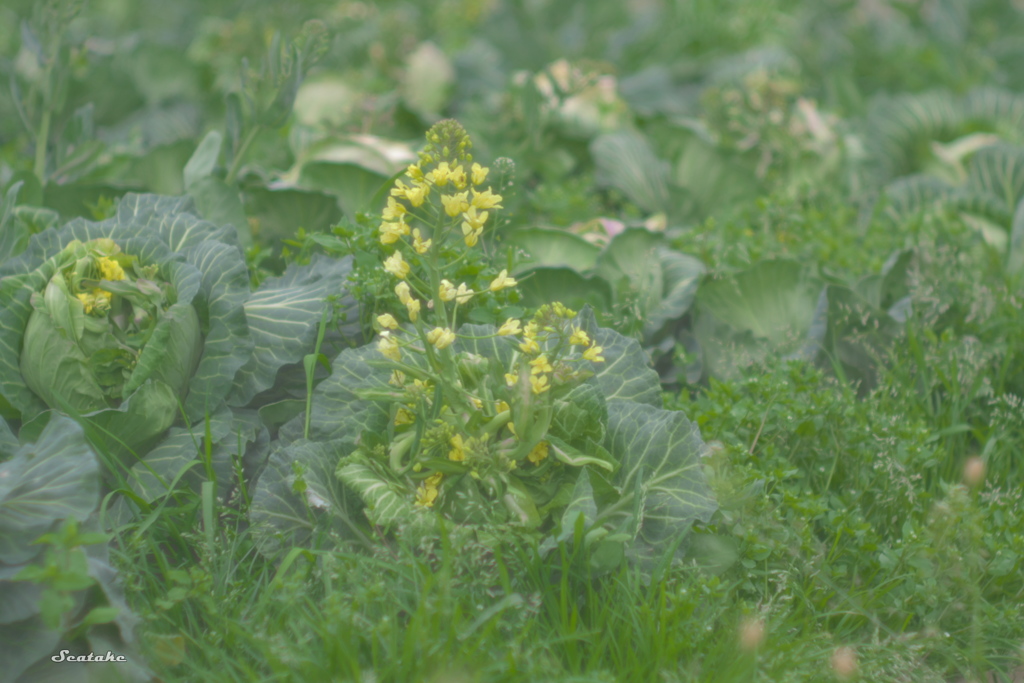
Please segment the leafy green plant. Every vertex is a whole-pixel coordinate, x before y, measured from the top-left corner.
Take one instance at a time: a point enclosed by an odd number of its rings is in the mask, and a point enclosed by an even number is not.
[[[268,279],[253,292],[248,273],[233,231],[196,218],[189,199],[131,195],[122,200],[114,217],[100,223],[76,219],[59,230],[48,230],[34,236],[26,253],[2,266],[0,288],[8,303],[0,319],[0,339],[5,350],[0,369],[0,391],[18,413],[23,424],[35,432],[54,410],[85,418],[104,435],[105,447],[141,477],[148,477],[147,496],[158,495],[171,480],[197,455],[189,427],[206,423],[207,435],[233,444],[213,455],[208,474],[220,473],[223,486],[232,479],[229,452],[238,450],[238,434],[244,433],[242,444],[259,444],[262,428],[253,411],[243,410],[260,394],[274,387],[280,367],[300,362],[312,346],[327,298],[341,293],[350,262],[318,259],[306,266],[294,266],[281,277]],[[160,456],[139,464],[129,453],[141,458],[154,447]],[[160,441],[180,413],[187,421]]]
[[[281,427],[282,442],[259,481],[251,513],[263,550],[271,555],[284,545],[305,545],[324,532],[359,538],[359,516],[386,530],[411,526],[431,508],[457,521],[501,528],[510,524],[568,541],[579,525],[606,567],[617,565],[625,553],[651,560],[683,536],[694,521],[706,520],[716,507],[698,462],[704,443],[685,415],[661,410],[658,379],[636,342],[598,325],[589,309],[577,315],[560,304],[544,305],[526,324],[511,316],[501,327],[460,323],[459,308],[478,294],[462,283],[457,286],[445,277],[463,257],[464,247],[476,246],[492,209],[499,208],[502,197],[482,187],[489,170],[471,162],[468,137],[456,121],[443,121],[431,129],[420,163],[407,170],[413,186],[397,181],[380,227],[381,243],[395,246],[383,268],[399,281],[395,289],[405,309],[378,315],[379,344],[341,352],[332,364],[335,373],[314,390],[311,414]],[[518,285],[503,269],[487,287],[493,293]]]
[[[67,417],[53,418],[34,443],[19,444],[4,421],[0,420],[0,620],[0,634],[7,645],[0,655],[6,681],[34,681],[46,675],[86,680],[86,670],[93,675],[120,676],[125,680],[146,681],[150,675],[133,649],[137,619],[126,605],[116,572],[109,564],[107,535],[99,532],[97,516],[101,495],[101,470],[99,461],[86,441],[82,429]],[[59,656],[59,651],[76,655],[93,652],[99,655],[111,651],[124,658],[120,663],[52,663],[49,656]]]
[[[699,260],[671,248],[665,236],[639,227],[622,229],[601,247],[565,230],[536,228],[513,231],[507,241],[525,250],[526,255],[514,273],[523,280],[524,302],[533,306],[541,305],[547,292],[558,291],[565,302],[578,307],[589,304],[601,311],[607,311],[625,333],[637,335],[646,345],[652,345],[665,335],[667,326],[678,321],[690,309],[705,268]]]

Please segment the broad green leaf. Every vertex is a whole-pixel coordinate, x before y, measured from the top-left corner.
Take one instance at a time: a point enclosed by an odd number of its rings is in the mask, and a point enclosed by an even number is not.
[[[715,376],[728,377],[747,364],[758,361],[770,353],[785,355],[804,348],[822,286],[799,262],[785,260],[761,262],[741,272],[705,282],[701,287],[697,296],[699,310],[695,333],[704,351],[706,365]]]
[[[697,218],[702,218],[747,200],[755,198],[760,191],[757,179],[747,167],[724,151],[716,147],[698,135],[692,133],[673,169],[672,179],[686,194],[692,203],[687,210]]]
[[[185,406],[187,414],[192,421],[199,421],[206,412],[215,410],[232,389],[230,380],[251,357],[255,344],[248,326],[244,306],[250,295],[249,274],[238,250],[222,243],[210,241],[194,245],[184,252],[186,259],[199,270],[202,276],[202,294],[197,298],[201,321],[206,323],[203,355],[193,376]]]
[[[388,383],[391,374],[386,370],[372,366],[369,361],[379,361],[384,359],[373,343],[356,349],[345,349],[332,362],[333,374],[317,386],[313,396],[309,438],[317,442],[339,440],[350,448],[355,448],[361,432],[380,433],[386,428],[389,418],[388,410],[380,403],[361,399],[358,393],[363,390],[377,389],[386,391],[393,388]],[[287,443],[303,436],[304,414],[281,427],[280,438]]]
[[[593,269],[596,265],[598,256],[601,252],[601,248],[580,236],[561,229],[537,228],[526,228],[516,230],[509,235],[507,242],[525,250],[529,256],[521,261],[521,265],[516,272],[520,273],[538,267],[568,267],[580,273]]]
[[[173,424],[178,415],[180,400],[172,388],[160,380],[148,380],[116,408],[97,411],[83,415],[102,432],[111,435],[105,444],[108,451],[123,458],[129,457],[125,447],[140,456]]]
[[[583,276],[573,269],[564,267],[542,267],[516,274],[519,282],[518,290],[525,305],[535,307],[550,303],[553,292],[557,292],[557,299],[567,306],[577,310],[589,305],[600,310],[608,310],[612,302],[612,288],[605,279],[595,276]]]
[[[244,304],[245,317],[254,346],[251,356],[235,375],[234,385],[228,400],[232,405],[245,405],[258,393],[272,386],[279,369],[284,365],[301,361],[304,355],[312,351],[324,307],[330,304],[326,297],[344,291],[346,280],[351,269],[352,258],[336,259],[318,256],[307,266],[292,265],[282,277],[266,279]],[[351,308],[355,306],[355,300],[347,294],[347,301],[341,304]]]
[[[1002,202],[1007,213],[1012,212],[1020,199],[1024,196],[1024,147],[1005,145],[994,145],[983,148],[973,155],[968,164],[968,187],[978,192],[990,195]]]
[[[700,281],[706,269],[698,259],[670,249],[664,236],[641,228],[631,228],[615,236],[597,260],[597,274],[612,284],[617,304],[621,306],[631,301],[643,319],[645,338],[650,339],[669,321],[681,317],[692,305]]]
[[[681,412],[657,409],[629,401],[618,401],[608,403],[609,414],[607,448],[622,464],[615,478],[615,485],[623,492],[633,491],[639,477],[644,497],[639,538],[652,552],[687,531],[695,521],[707,522],[717,508],[713,493],[707,483],[699,460],[704,447],[698,427]]]
[[[35,616],[26,620],[10,624],[0,625],[0,640],[5,646],[0,649],[0,666],[8,680],[15,681],[19,680],[19,676],[35,663],[53,653],[61,639],[61,632],[50,629],[45,625],[41,616]]]
[[[615,236],[597,259],[596,273],[611,283],[616,300],[621,302],[631,297],[636,297],[639,310],[645,312],[651,309],[661,298],[663,290],[663,276],[658,264],[657,253],[658,248],[664,245],[664,237],[642,228],[630,228]]]
[[[173,427],[156,446],[149,450],[144,459],[132,467],[131,487],[146,501],[154,501],[171,490],[171,485],[183,469],[190,468],[193,474],[184,476],[185,481],[194,481],[202,475],[203,467],[200,459],[204,454],[205,424],[205,419],[195,424],[192,428]],[[231,432],[232,414],[226,407],[210,416],[210,430],[214,443],[224,440]]]
[[[29,618],[40,613],[39,602],[43,589],[42,585],[38,583],[6,581],[18,573],[25,565],[17,565],[9,567],[5,565],[0,571],[0,625],[7,625]]]
[[[378,191],[387,181],[388,177],[366,167],[352,163],[337,163],[321,161],[306,163],[302,168],[297,185],[303,189],[321,192],[335,196],[346,217],[353,220],[357,212],[367,211],[373,208],[371,203]]]
[[[584,530],[588,529],[594,525],[598,515],[598,509],[594,497],[594,492],[587,469],[583,468],[579,473],[573,488],[571,499],[566,507],[561,519],[559,541],[566,541],[572,538],[578,518],[582,516],[584,521],[583,526]]]
[[[661,299],[650,309],[645,311],[644,328],[645,337],[650,338],[668,322],[681,318],[691,307],[696,297],[698,287],[706,271],[704,264],[697,258],[665,247],[658,250],[657,255],[662,274],[663,289]]]
[[[9,258],[19,255],[27,247],[30,236],[28,229],[20,222],[15,220],[14,209],[17,202],[18,194],[24,182],[12,183],[0,203],[0,265]]]
[[[258,548],[266,557],[275,557],[283,548],[298,547],[315,547],[320,543],[316,539],[317,534],[329,531],[344,535],[348,529],[348,496],[353,495],[346,492],[335,477],[335,471],[341,458],[346,454],[343,446],[337,442],[318,443],[302,440],[285,447],[278,446],[271,454],[266,468],[259,478],[250,509],[251,528]]]
[[[291,189],[248,188],[245,193],[246,213],[253,218],[253,232],[262,242],[273,243],[281,240],[294,238],[299,227],[309,232],[327,231],[332,226],[338,223],[342,215],[336,198],[326,193]]]
[[[183,183],[186,190],[190,190],[192,186],[201,180],[212,175],[217,165],[222,145],[222,135],[217,131],[210,131],[199,144],[183,170]]]
[[[0,417],[0,461],[5,461],[12,457],[19,447],[18,441],[5,420]]]
[[[589,442],[601,444],[604,438],[607,419],[607,408],[604,396],[596,384],[589,382],[574,387],[565,397],[554,400],[551,425],[549,433],[559,437],[570,443],[579,445]]]
[[[385,465],[376,463],[360,451],[343,459],[337,470],[338,479],[359,495],[365,505],[365,514],[371,523],[388,529],[411,518],[414,512],[411,493],[394,481],[394,477],[388,473]]]
[[[665,163],[656,156],[646,138],[631,129],[598,135],[589,145],[596,167],[598,182],[619,190],[637,206],[648,212],[664,212],[669,205],[668,174]]]
[[[606,360],[602,363],[591,363],[590,367],[595,373],[594,379],[607,402],[622,401],[632,401],[662,408],[661,388],[658,374],[651,368],[648,357],[636,340],[626,337],[613,330],[598,327],[592,310],[588,307],[578,313],[575,324],[581,327],[603,350],[601,354]]]
[[[0,562],[11,565],[24,563],[39,554],[43,548],[30,544],[40,535],[48,531],[55,521],[72,517],[85,520],[98,505],[100,492],[99,464],[95,455],[86,442],[81,427],[69,418],[58,417],[51,420],[35,443],[22,446],[12,459],[0,464]]]
[[[244,247],[252,245],[252,236],[248,220],[243,207],[239,190],[229,185],[216,176],[207,176],[197,180],[187,187],[188,194],[194,199],[199,214],[205,219],[217,225],[233,227],[237,234],[239,243]]]

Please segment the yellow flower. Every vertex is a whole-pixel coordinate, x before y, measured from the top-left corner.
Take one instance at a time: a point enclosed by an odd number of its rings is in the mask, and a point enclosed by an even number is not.
[[[451,172],[448,162],[441,162],[435,169],[426,174],[426,179],[439,187],[446,186],[449,180]]]
[[[403,280],[406,278],[410,270],[409,264],[404,261],[401,252],[397,251],[384,261],[384,269],[388,272]]]
[[[115,261],[107,257],[102,257],[98,260],[103,279],[113,281],[124,280],[125,274],[121,266]]]
[[[460,283],[455,295],[456,303],[463,304],[470,300],[474,294],[474,290],[468,288],[465,283]]]
[[[397,180],[395,183],[395,187],[391,189],[390,196],[395,197],[402,198],[407,196],[407,192],[410,188],[401,180]]]
[[[413,164],[407,167],[406,174],[409,177],[415,182],[423,182],[424,178],[424,175],[421,168],[417,164]]]
[[[454,186],[459,189],[465,188],[467,184],[467,180],[465,170],[461,165],[457,165],[451,172],[449,178]]]
[[[531,375],[536,375],[545,372],[551,372],[553,369],[546,356],[546,354],[541,354],[529,362],[531,368]]]
[[[498,335],[503,336],[518,334],[521,332],[520,321],[510,317],[499,329],[497,333]]]
[[[389,331],[383,331],[378,344],[378,349],[383,356],[396,362],[401,360],[401,355],[400,348],[396,340],[392,339]]]
[[[395,293],[403,304],[408,305],[408,303],[411,299],[410,292],[410,287],[407,282],[404,281],[395,286]]]
[[[461,435],[455,435],[449,440],[452,448],[449,452],[448,457],[451,461],[461,462],[465,460],[464,443]]]
[[[394,330],[398,328],[398,321],[389,312],[381,315],[377,316],[377,322],[382,328]]]
[[[413,230],[413,236],[414,240],[413,245],[415,251],[419,254],[425,254],[430,248],[432,243],[432,239],[422,240],[420,231],[418,228]]]
[[[586,332],[579,328],[574,328],[573,332],[570,338],[570,344],[577,345],[586,346],[590,344],[590,339]]]
[[[413,207],[421,207],[429,193],[430,189],[429,185],[425,184],[421,184],[413,188],[408,188],[405,193],[406,197]]]
[[[524,342],[520,343],[519,347],[523,353],[530,354],[536,353],[541,349],[535,339],[527,337]]]
[[[416,322],[418,318],[418,314],[421,307],[420,301],[414,298],[410,298],[405,304],[407,308],[409,316],[411,322]]]
[[[81,294],[76,297],[86,305],[86,313],[95,312],[99,314],[103,314],[109,311],[112,297],[112,294],[98,288],[93,288],[91,294],[86,295],[88,297],[88,305]]]
[[[379,229],[381,233],[380,242],[385,245],[392,244],[398,241],[402,235],[409,235],[409,227],[402,221],[396,222],[385,222],[381,224]]]
[[[464,240],[467,247],[473,247],[477,244],[479,237],[482,232],[482,229],[466,233],[464,236]],[[463,225],[465,229],[465,222]]]
[[[463,213],[463,217],[464,221],[462,225],[464,234],[470,231],[474,231],[482,228],[488,216],[488,212],[484,211],[478,212],[476,206],[469,206]]]
[[[533,393],[538,395],[543,393],[550,389],[550,385],[548,383],[548,375],[532,375],[530,378],[531,388]]]
[[[404,373],[399,370],[393,370],[388,383],[394,386],[400,387],[404,386],[406,377]]]
[[[471,206],[480,209],[503,208],[500,203],[503,199],[501,195],[493,194],[489,188],[481,193],[473,189],[473,197],[471,201]]]
[[[458,216],[470,208],[468,200],[468,192],[461,192],[455,194],[442,196],[441,200],[447,215],[453,218]]]
[[[517,383],[518,379],[518,375],[511,373],[506,373],[504,375],[507,386],[512,387]]]
[[[443,473],[437,473],[423,481],[417,490],[416,505],[423,507],[432,507],[438,496],[438,487],[443,476]]]
[[[523,332],[524,336],[528,339],[535,339],[538,329],[538,324],[534,321],[530,321],[525,327]]]
[[[394,196],[388,196],[387,204],[382,214],[383,218],[388,221],[402,221],[404,216],[408,212],[407,208],[396,200]]]
[[[473,185],[480,185],[485,181],[490,169],[483,167],[478,163],[474,163],[471,168],[472,181]]]
[[[483,230],[483,226],[488,216],[487,211],[477,212],[476,207],[471,206],[462,214],[464,219],[461,226],[466,245],[471,247],[476,245],[479,237]]]
[[[540,441],[530,452],[527,457],[528,460],[535,465],[539,465],[542,461],[548,457],[548,443],[544,441]]]
[[[394,423],[397,426],[412,424],[414,423],[414,417],[412,413],[405,408],[399,408],[397,411]]]
[[[456,288],[449,280],[443,279],[440,284],[439,289],[439,297],[442,301],[447,302],[453,300],[456,295]]]
[[[594,345],[584,351],[582,355],[584,359],[597,363],[605,362],[605,357],[598,355],[603,351],[603,347]]]
[[[76,295],[77,299],[84,305],[85,313],[91,313],[94,307],[95,303],[95,296],[91,294],[87,293],[80,293]]]
[[[427,341],[439,350],[446,348],[455,340],[455,335],[450,328],[443,328],[437,327],[427,333]]]
[[[508,277],[507,269],[502,269],[497,278],[496,278],[491,282],[489,287],[490,291],[495,292],[499,291],[504,288],[513,287],[518,284],[514,278]]]
[[[498,402],[497,409],[498,413],[510,411],[510,406],[506,401],[502,400]]]

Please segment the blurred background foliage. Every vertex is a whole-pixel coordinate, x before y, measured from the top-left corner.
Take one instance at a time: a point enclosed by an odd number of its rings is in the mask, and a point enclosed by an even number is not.
[[[620,328],[643,340],[668,381],[693,380],[759,359],[769,350],[815,358],[841,375],[870,376],[867,346],[841,352],[858,316],[881,334],[904,320],[910,257],[899,254],[916,244],[906,222],[937,210],[967,223],[1011,273],[1024,261],[1024,168],[1022,79],[1024,3],[992,0],[636,0],[622,3],[540,0],[471,0],[363,2],[12,0],[0,14],[0,189],[19,186],[6,239],[16,253],[32,233],[75,216],[106,217],[117,198],[130,191],[191,195],[204,218],[239,228],[257,279],[321,251],[371,263],[373,214],[386,181],[414,158],[425,129],[443,117],[456,117],[469,129],[481,161],[510,157],[516,164],[507,220],[492,239],[524,282],[525,304],[540,304],[554,289],[572,305],[592,304]],[[784,278],[744,272],[763,259],[793,259]],[[726,308],[771,310],[774,322],[732,316]],[[706,286],[721,277],[761,283],[756,302],[749,286]],[[361,293],[367,303],[381,294],[365,273]]]

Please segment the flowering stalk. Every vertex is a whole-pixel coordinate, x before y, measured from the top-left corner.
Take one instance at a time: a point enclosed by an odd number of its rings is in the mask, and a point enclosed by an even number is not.
[[[379,239],[386,252],[382,267],[391,276],[400,307],[377,315],[378,348],[391,369],[393,410],[386,464],[395,475],[406,478],[410,498],[420,508],[451,504],[446,492],[479,485],[481,489],[473,496],[503,503],[508,515],[537,517],[535,504],[523,502],[528,480],[546,480],[561,463],[552,464],[545,438],[551,424],[553,401],[592,374],[586,367],[603,361],[600,348],[583,331],[570,325],[575,313],[558,303],[542,307],[530,321],[510,317],[497,329],[463,327],[459,313],[476,300],[513,290],[519,282],[505,269],[487,276],[485,286],[458,280],[459,268],[485,237],[504,198],[486,183],[490,170],[472,161],[470,139],[460,124],[448,119],[437,124],[427,133],[427,145],[419,159],[391,189],[379,228]],[[478,340],[498,338],[499,357],[485,357],[470,350]]]

